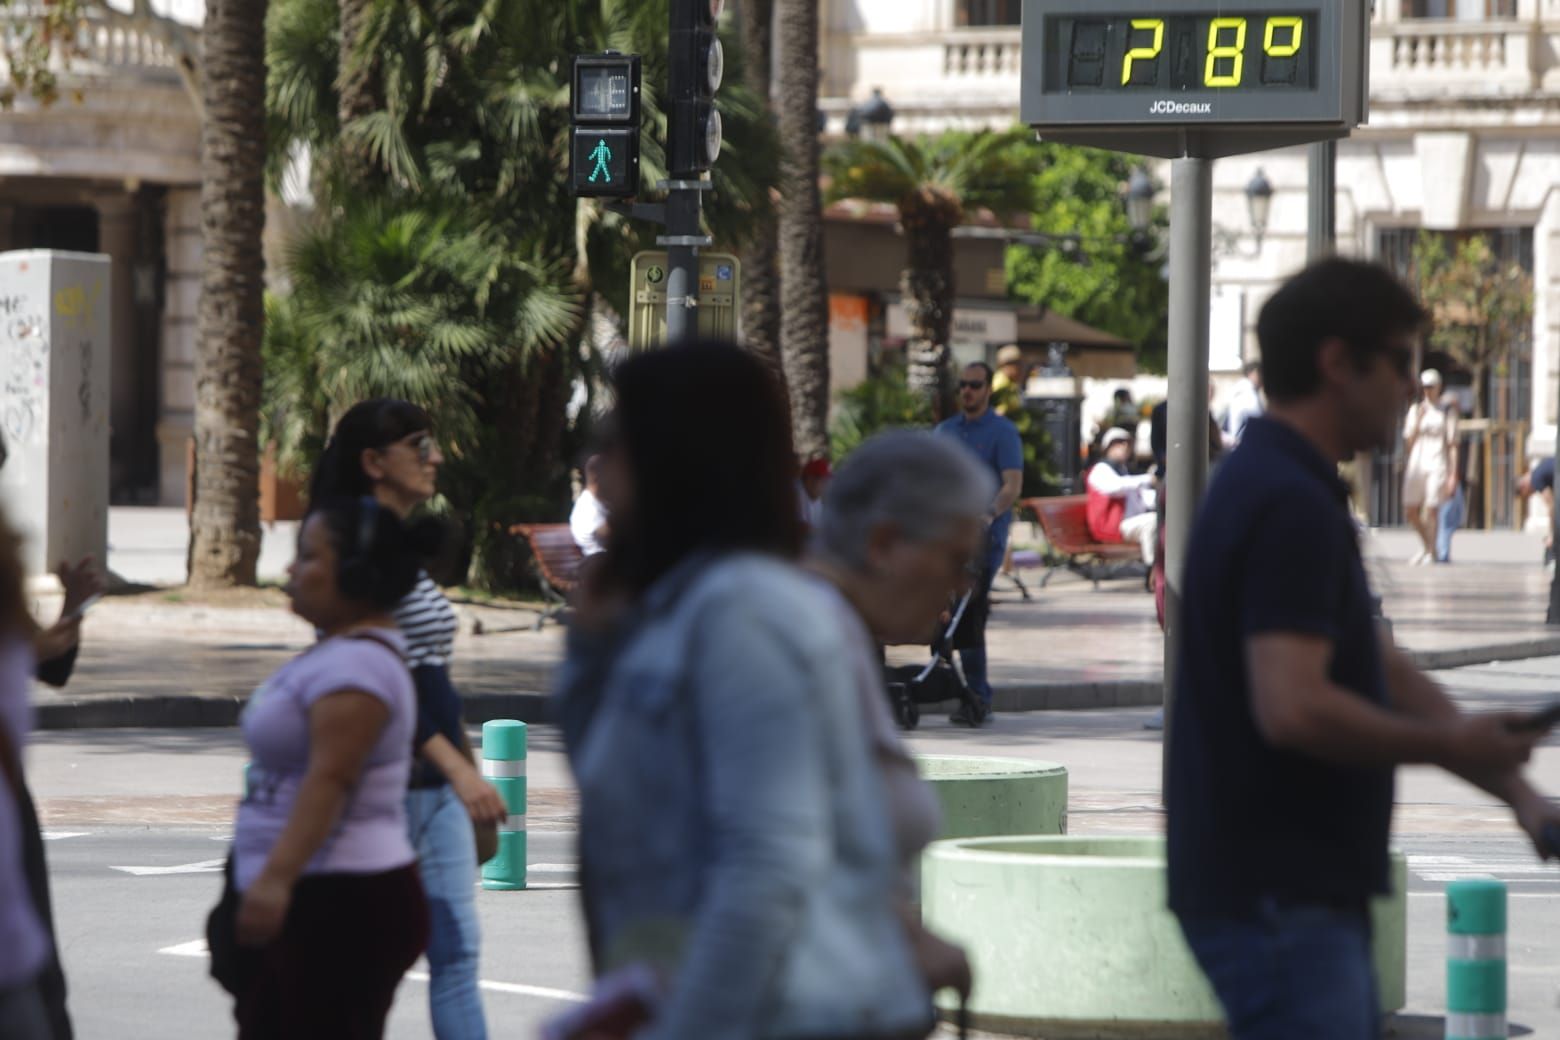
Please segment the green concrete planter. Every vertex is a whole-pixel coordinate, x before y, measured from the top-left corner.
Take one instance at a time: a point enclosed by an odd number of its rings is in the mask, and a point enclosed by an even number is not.
[[[1068,797],[1068,772],[1063,766],[1050,762],[1005,758],[923,755],[916,758],[923,777],[931,784],[940,799],[944,820],[942,839],[996,836],[1065,834]]]
[[[1206,1037],[1222,1033],[1220,1010],[1166,906],[1164,840],[1154,837],[1025,837],[953,840],[935,843],[922,859],[922,911],[928,927],[966,946],[977,980],[969,1008],[979,1029],[1059,1040],[1128,1037]],[[1397,1010],[1405,1004],[1406,862],[1395,854],[1396,896],[1375,907],[1376,959],[1384,1012]]]

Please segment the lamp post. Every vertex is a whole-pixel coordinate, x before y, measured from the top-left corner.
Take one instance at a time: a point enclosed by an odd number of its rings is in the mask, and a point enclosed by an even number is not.
[[[884,95],[881,87],[874,87],[870,98],[851,109],[847,117],[846,126],[847,134],[852,137],[863,136],[870,140],[883,140],[889,136],[895,112]]]

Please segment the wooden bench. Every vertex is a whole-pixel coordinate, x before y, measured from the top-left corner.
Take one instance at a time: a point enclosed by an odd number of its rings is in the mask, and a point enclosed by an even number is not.
[[[509,527],[509,534],[525,537],[531,550],[533,562],[541,584],[546,605],[535,623],[536,630],[540,630],[548,619],[558,617],[567,606],[568,597],[577,584],[579,569],[585,557],[574,540],[569,524],[563,523],[519,523]]]
[[[1088,529],[1086,494],[1023,499],[1020,505],[1034,515],[1050,548],[1050,562],[1040,584],[1043,588],[1058,569],[1065,568],[1092,581],[1097,589],[1101,579],[1141,575],[1141,549],[1136,543],[1101,543],[1094,540]]]

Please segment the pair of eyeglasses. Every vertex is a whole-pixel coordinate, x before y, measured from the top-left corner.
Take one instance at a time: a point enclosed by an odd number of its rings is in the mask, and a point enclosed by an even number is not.
[[[435,446],[435,441],[429,433],[423,432],[406,437],[401,443],[405,443],[415,451],[420,463],[427,464],[431,460]]]
[[[984,381],[959,380],[959,389],[969,389],[976,390],[983,389],[986,385]]]

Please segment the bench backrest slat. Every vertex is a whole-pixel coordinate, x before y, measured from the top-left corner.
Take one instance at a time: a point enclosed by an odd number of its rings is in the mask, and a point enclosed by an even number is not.
[[[568,524],[516,524],[509,529],[527,539],[545,581],[561,591],[567,592],[575,585],[580,565],[584,557],[574,540]]]

